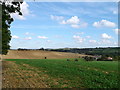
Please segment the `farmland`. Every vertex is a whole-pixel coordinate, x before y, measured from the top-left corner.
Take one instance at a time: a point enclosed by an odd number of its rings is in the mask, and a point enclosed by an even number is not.
[[[3,63],[3,88],[117,88],[118,86],[118,62],[116,61],[88,61],[90,62],[84,61],[85,60],[79,58],[77,63],[76,61],[75,63],[74,59],[70,59],[70,61],[66,61],[66,59],[6,59],[2,61]]]
[[[35,50],[25,51],[11,50],[10,49],[7,55],[2,55],[2,58],[5,59],[44,59],[46,57],[49,59],[57,59],[72,58],[78,58],[79,56],[83,57],[81,56],[85,56],[87,55],[79,54],[72,53],[60,52],[50,51],[46,51],[38,50],[40,51]]]

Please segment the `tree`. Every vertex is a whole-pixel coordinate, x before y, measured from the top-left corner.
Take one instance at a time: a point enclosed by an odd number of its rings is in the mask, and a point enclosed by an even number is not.
[[[2,37],[1,36],[0,38],[1,38],[3,39],[0,39],[2,43],[0,46],[0,49],[2,49],[0,53],[1,54],[7,54],[8,50],[10,49],[10,45],[9,45],[11,38],[11,33],[9,29],[10,27],[10,25],[14,20],[11,16],[10,14],[13,13],[18,13],[19,15],[23,15],[22,14],[20,10],[20,4],[22,4],[22,0],[21,2],[9,2],[9,4],[6,0],[4,1],[0,1],[0,8],[1,8],[0,12],[1,10],[0,14],[2,14],[0,18],[1,20],[2,18],[2,23],[0,22],[1,23],[0,26],[0,36],[2,35]]]

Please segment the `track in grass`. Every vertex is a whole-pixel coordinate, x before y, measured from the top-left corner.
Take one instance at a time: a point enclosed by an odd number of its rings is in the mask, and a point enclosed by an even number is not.
[[[66,87],[73,88],[71,87],[88,88],[117,88],[118,86],[118,66],[117,62],[113,61],[115,62],[97,61],[87,62],[80,59],[79,60],[78,62],[73,61],[75,60],[67,61],[65,60],[67,59],[8,59],[7,62],[11,61],[19,67],[21,71],[19,72],[19,69],[17,70],[19,73],[25,71],[27,72],[31,72],[37,74],[39,78],[40,76],[38,75],[42,74],[48,77],[46,78],[44,78],[44,82],[45,86],[43,85],[44,88],[47,84],[47,87],[58,87],[56,88]],[[20,77],[18,78],[22,79],[23,77],[29,77],[29,75],[25,74],[27,75],[23,75]],[[31,76],[32,81],[34,81],[34,79],[37,79],[33,76]],[[28,80],[26,79],[30,80],[28,78],[25,79]],[[32,85],[35,87],[38,87],[36,86]],[[6,81],[5,83],[2,84],[6,84]],[[26,67],[30,66],[29,67],[29,68]],[[14,72],[14,71],[15,70],[11,71]],[[4,75],[6,73],[5,71]],[[8,65],[10,65],[9,63]],[[42,73],[39,73],[40,72]]]

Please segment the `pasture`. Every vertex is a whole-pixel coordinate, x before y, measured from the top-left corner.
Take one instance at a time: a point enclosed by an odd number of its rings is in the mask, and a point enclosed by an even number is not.
[[[78,61],[74,61],[74,59],[70,59],[70,61],[67,61],[67,59],[9,59],[3,60],[3,88],[118,88],[118,62],[116,61],[85,61],[82,59],[78,58]]]

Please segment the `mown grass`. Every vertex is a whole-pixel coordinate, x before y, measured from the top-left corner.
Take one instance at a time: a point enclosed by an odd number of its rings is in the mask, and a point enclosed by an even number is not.
[[[65,60],[67,59],[6,59],[9,61],[16,61],[17,64],[29,64],[31,66],[36,67],[42,71],[44,71],[44,73],[57,80],[58,84],[57,85],[51,84],[51,87],[56,87],[58,88],[63,87],[68,88],[66,87],[72,88],[70,87],[83,88],[81,87],[86,88],[118,88],[118,62],[116,61],[90,61],[88,62],[81,59],[80,58],[78,62],[73,61],[75,60],[67,61]],[[51,78],[51,82],[55,82],[52,80]]]

